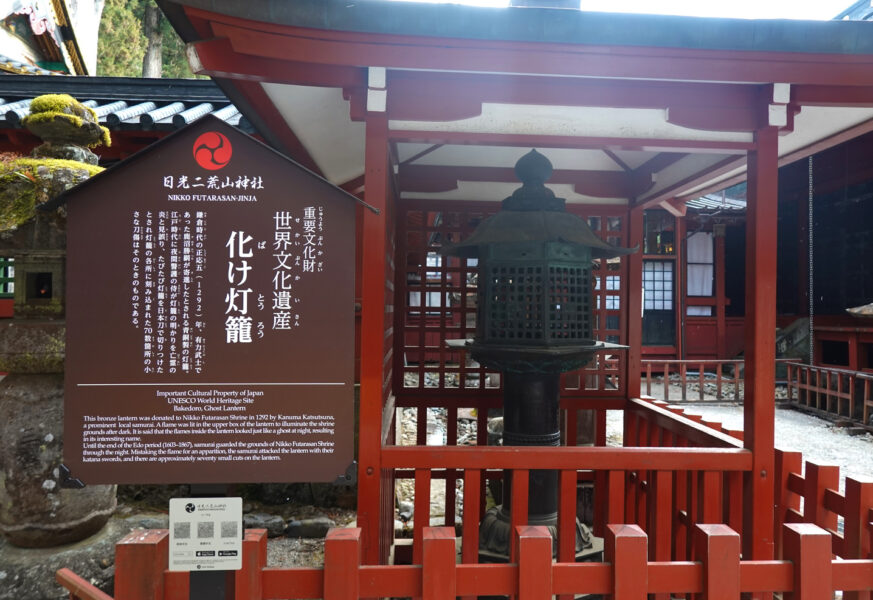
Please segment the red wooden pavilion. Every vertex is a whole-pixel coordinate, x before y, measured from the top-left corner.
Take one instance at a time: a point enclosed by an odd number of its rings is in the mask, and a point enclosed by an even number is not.
[[[852,482],[841,496],[828,469],[809,468],[801,477],[799,455],[773,450],[777,171],[780,164],[819,151],[868,129],[873,118],[873,24],[853,22],[751,21],[589,13],[566,9],[517,8],[497,9],[374,1],[298,0],[159,0],[160,5],[189,46],[189,56],[199,72],[211,75],[267,141],[380,210],[359,215],[360,407],[358,538],[354,532],[330,540],[324,584],[300,583],[313,594],[382,595],[536,593],[540,576],[551,582],[540,595],[595,591],[623,597],[703,592],[725,595],[784,591],[830,598],[833,588],[867,596],[873,587],[873,561],[839,565],[813,581],[798,560],[830,564],[831,535],[811,526],[782,525],[797,520],[836,530],[837,514],[844,518],[845,537],[833,537],[833,548],[842,558],[869,559],[868,514],[873,502],[870,485]],[[437,257],[440,244],[465,236],[516,187],[511,165],[534,146],[556,166],[549,186],[603,238],[620,246],[643,245],[643,211],[654,206],[682,216],[686,200],[723,187],[735,177],[747,178],[745,426],[743,432],[729,432],[683,415],[678,409],[640,399],[643,254],[599,264],[593,272],[597,337],[631,346],[627,355],[604,355],[582,372],[564,375],[562,396],[567,446],[533,451],[483,446],[457,447],[458,409],[477,408],[479,432],[484,430],[488,409],[500,406],[500,379],[445,345],[447,339],[470,337],[474,330],[474,265]],[[527,471],[547,467],[561,471],[558,566],[527,552],[542,541],[538,532],[522,532],[511,561],[539,565],[535,579],[506,567],[477,565],[477,529],[485,481],[503,469],[513,470],[513,524],[521,525],[527,510]],[[412,561],[425,571],[375,571],[346,588],[326,575],[355,567],[354,549],[343,555],[343,543],[360,549],[365,565],[386,565],[394,540],[394,485],[397,478],[414,478],[416,494]],[[587,588],[571,586],[576,484],[581,478],[595,481],[595,533],[605,537],[610,572],[589,568]],[[456,569],[443,540],[452,533],[427,529],[431,482],[447,479],[446,524],[461,529],[461,565]],[[398,446],[393,426],[400,407],[418,408],[418,446]],[[426,446],[427,407],[448,409],[447,445]],[[606,447],[605,412],[624,410],[624,448]],[[594,447],[576,446],[580,416],[596,414]],[[464,482],[463,526],[455,513],[455,482]],[[276,593],[285,576],[266,572],[261,584]]]

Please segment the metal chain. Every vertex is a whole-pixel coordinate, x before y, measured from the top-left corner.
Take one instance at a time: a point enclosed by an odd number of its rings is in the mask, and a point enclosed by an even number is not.
[[[809,364],[813,365],[814,355],[814,259],[813,214],[814,192],[813,165],[813,155],[808,156],[808,247],[809,311]]]

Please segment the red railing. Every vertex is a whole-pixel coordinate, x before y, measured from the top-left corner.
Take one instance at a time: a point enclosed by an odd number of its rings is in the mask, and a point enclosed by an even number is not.
[[[840,492],[840,468],[833,465],[820,465],[807,461],[804,466],[801,453],[776,450],[776,530],[784,523],[812,523],[832,534],[832,552],[846,561],[870,557],[873,514],[873,480],[846,477],[844,493]]]
[[[477,413],[478,447],[457,447],[457,407],[447,408],[447,446],[425,446],[426,424],[424,407],[418,407],[417,446],[383,447],[383,467],[401,479],[414,480],[413,545],[396,554],[414,562],[420,557],[423,529],[431,524],[432,483],[436,480],[447,480],[443,525],[462,529],[464,541],[463,560],[470,563],[478,562],[478,526],[485,509],[485,479],[499,479],[508,473],[514,480],[513,492],[525,497],[511,503],[518,512],[516,524],[522,524],[527,504],[527,492],[518,491],[527,485],[529,469],[554,469],[560,471],[559,547],[565,547],[563,557],[571,561],[577,505],[577,481],[594,480],[594,533],[601,537],[607,523],[637,523],[649,532],[657,546],[658,559],[688,558],[691,532],[696,523],[724,523],[740,529],[742,521],[742,472],[750,468],[751,454],[741,446],[742,432],[732,431],[660,401],[632,400],[626,403],[624,448],[590,447],[539,448],[533,453],[507,448],[484,446],[485,410]],[[460,507],[463,518],[456,514],[456,481],[462,482],[463,501]]]
[[[873,559],[845,561],[832,558],[832,535],[814,524],[802,523],[782,526],[784,560],[741,561],[739,534],[722,524],[696,526],[692,535],[695,561],[650,561],[649,536],[637,525],[609,525],[605,532],[604,563],[552,562],[552,540],[546,528],[525,526],[515,528],[512,543],[515,558],[508,564],[456,564],[455,533],[451,528],[426,528],[422,534],[423,546],[421,561],[412,566],[361,565],[361,533],[359,529],[334,529],[327,534],[323,568],[282,569],[265,567],[262,549],[266,548],[266,534],[260,529],[258,548],[245,548],[244,560],[256,568],[237,574],[237,580],[255,576],[256,585],[236,585],[236,600],[279,600],[285,598],[339,600],[380,597],[412,597],[430,600],[480,596],[513,596],[523,600],[548,600],[556,595],[567,598],[587,594],[609,595],[616,600],[643,600],[650,594],[672,597],[703,593],[705,598],[738,598],[743,593],[785,593],[795,600],[822,600],[832,598],[835,589],[858,598],[873,590]],[[148,569],[133,569],[130,562],[116,566],[116,581],[128,590],[142,591],[115,595],[123,600],[187,600],[187,587],[173,583],[183,574],[162,572],[156,581]],[[77,595],[86,583],[68,573],[58,579],[71,593],[71,598],[106,600],[106,596]],[[145,555],[166,555],[168,535],[165,531],[140,546]]]
[[[657,468],[629,471],[624,489],[609,489],[610,499],[615,491],[624,496],[624,522],[636,523],[649,533],[651,560],[686,560],[691,558],[694,528],[698,524],[724,523],[738,531],[742,528],[742,470],[721,469],[716,463],[695,468],[690,465],[667,470],[656,462]],[[624,447],[671,447],[689,452],[693,449],[716,449],[742,451],[742,431],[727,430],[721,423],[704,421],[701,416],[688,414],[681,408],[659,400],[639,399],[629,401],[625,412]],[[606,522],[616,522],[614,514],[606,516]]]
[[[685,401],[696,396],[698,401],[708,400],[741,402],[743,400],[744,360],[683,360],[651,359],[643,361],[642,385],[645,395],[667,401]],[[679,385],[681,398],[670,398],[670,384]],[[796,364],[798,359],[776,359],[776,364]],[[692,385],[697,389],[688,391]]]
[[[871,409],[873,405],[873,374],[842,369],[814,366],[803,364],[788,364],[788,400],[793,404],[827,413],[833,416],[854,421],[866,425],[870,425]]]
[[[325,598],[515,595],[527,597],[594,593],[642,599],[645,594],[682,594],[722,592],[787,592],[824,599],[841,589],[848,600],[869,600],[873,584],[870,522],[873,518],[873,482],[846,478],[845,492],[839,492],[839,468],[805,463],[798,452],[776,452],[775,544],[777,561],[740,561],[738,531],[742,522],[742,474],[751,468],[751,452],[740,447],[740,434],[656,400],[631,400],[626,411],[625,448],[593,447],[545,448],[532,453],[509,447],[393,447],[384,449],[385,470],[412,470],[416,488],[413,566],[362,566],[359,530],[335,530],[327,536],[324,569],[282,569],[266,567],[266,534],[262,529],[245,532],[243,569],[236,576],[236,599]],[[188,575],[167,571],[167,531],[134,532],[116,546],[116,597],[127,600],[188,598]],[[505,468],[512,470],[512,525],[517,534],[508,565],[478,563],[478,526],[484,473]],[[601,500],[598,533],[606,539],[604,563],[573,563],[576,484],[580,469],[594,471]],[[525,525],[530,469],[559,469],[561,489],[558,530],[558,562],[553,565],[548,534]],[[456,473],[465,483],[460,565],[456,564],[456,528],[429,528],[430,484],[436,469]],[[80,600],[105,600],[109,597],[64,569],[57,580]]]

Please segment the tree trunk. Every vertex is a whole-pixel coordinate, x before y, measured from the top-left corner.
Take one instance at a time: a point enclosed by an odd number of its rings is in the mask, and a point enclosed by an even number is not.
[[[143,21],[143,31],[148,43],[146,51],[143,60],[142,78],[160,78],[162,74],[162,35],[160,27],[160,22],[163,15],[157,5],[150,3],[146,5]]]

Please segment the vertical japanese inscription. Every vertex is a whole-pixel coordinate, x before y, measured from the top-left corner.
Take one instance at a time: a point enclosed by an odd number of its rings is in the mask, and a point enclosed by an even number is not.
[[[273,247],[274,267],[272,298],[272,330],[291,330],[300,326],[302,316],[298,306],[301,300],[297,289],[310,277],[323,272],[325,267],[324,236],[324,206],[305,206],[301,213],[296,214],[291,211],[277,211],[274,215],[274,232]]]
[[[205,268],[206,211],[171,211],[133,210],[131,218],[131,325],[142,332],[142,372],[151,375],[202,372],[205,365],[205,321],[203,317],[203,280]]]

